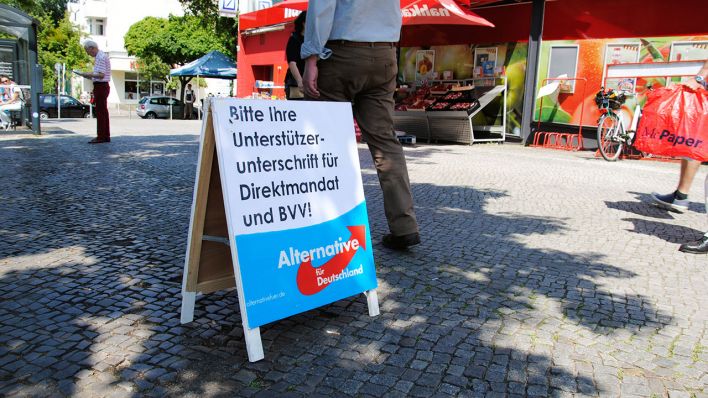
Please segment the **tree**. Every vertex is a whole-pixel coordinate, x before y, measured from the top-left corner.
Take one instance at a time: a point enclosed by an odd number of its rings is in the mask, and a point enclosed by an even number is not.
[[[136,69],[141,76],[145,76],[152,80],[160,80],[167,81],[170,68],[170,66],[154,55],[150,55],[143,58],[138,58],[136,61]]]
[[[19,9],[36,18],[45,17],[50,18],[53,26],[58,25],[63,18],[66,11],[67,2],[73,2],[76,0],[0,0],[0,2]]]
[[[238,28],[238,18],[219,17],[218,2],[211,0],[179,0],[190,15],[197,16],[202,27],[215,33],[223,43],[224,47],[229,50],[228,54],[236,55]]]
[[[210,31],[201,26],[197,17],[188,15],[183,17],[171,16],[167,19],[151,17],[147,17],[131,26],[124,37],[125,47],[129,55],[138,57],[145,60],[158,59],[166,65],[183,65],[200,57],[213,50],[217,50],[228,53],[228,49],[224,46],[222,41]],[[184,88],[192,77],[180,77],[181,86],[180,99],[184,94]]]
[[[90,66],[91,62],[83,47],[80,42],[81,36],[78,28],[69,21],[68,14],[56,25],[51,25],[50,17],[46,16],[40,18],[41,25],[38,34],[38,62],[42,65],[43,73],[43,85],[45,91],[49,91],[52,87],[56,87],[58,77],[54,68],[55,63],[65,63],[68,71],[75,69],[84,69]]]

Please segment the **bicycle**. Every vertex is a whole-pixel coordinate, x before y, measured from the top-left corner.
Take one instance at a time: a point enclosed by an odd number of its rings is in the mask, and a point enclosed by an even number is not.
[[[595,100],[602,115],[598,121],[597,134],[598,146],[600,153],[605,160],[610,161],[614,161],[618,159],[624,147],[631,147],[634,141],[636,130],[641,114],[641,109],[639,105],[636,106],[630,129],[626,129],[623,120],[623,114],[621,107],[627,99],[627,93],[623,91],[616,92],[612,89],[605,90],[603,86],[596,95]]]

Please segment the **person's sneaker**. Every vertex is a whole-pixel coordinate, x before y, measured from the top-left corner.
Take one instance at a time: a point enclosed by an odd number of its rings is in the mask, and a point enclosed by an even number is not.
[[[383,246],[390,249],[395,250],[401,251],[405,250],[409,247],[420,243],[420,238],[419,233],[414,233],[401,236],[396,236],[392,234],[388,234],[383,237],[382,242]]]
[[[653,192],[651,196],[655,204],[666,209],[675,211],[679,213],[682,213],[688,209],[689,202],[688,199],[682,200],[676,198],[674,193],[664,194],[664,195]]]
[[[708,236],[704,236],[701,240],[692,243],[682,244],[679,249],[681,251],[686,253],[699,254],[708,254]]]

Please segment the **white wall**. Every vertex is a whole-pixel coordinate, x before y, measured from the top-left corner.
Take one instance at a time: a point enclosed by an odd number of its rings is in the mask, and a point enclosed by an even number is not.
[[[110,52],[126,53],[123,38],[130,26],[148,16],[167,18],[170,14],[180,16],[185,15],[179,0],[86,0],[81,0],[76,3],[68,3],[71,21],[79,25],[84,32],[89,33],[87,18],[92,17],[102,18],[106,19],[105,30],[105,36],[89,36],[100,45],[102,50]]]

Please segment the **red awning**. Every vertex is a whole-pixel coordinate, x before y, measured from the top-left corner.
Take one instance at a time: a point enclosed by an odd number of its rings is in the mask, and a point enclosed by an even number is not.
[[[401,10],[403,17],[403,26],[422,25],[451,25],[474,26],[484,26],[495,27],[492,23],[472,12],[462,8],[453,0],[401,0]]]
[[[293,21],[301,12],[307,9],[308,4],[308,0],[286,0],[271,7],[256,11],[239,15],[239,31],[282,24]]]
[[[468,41],[464,28],[483,26],[494,27],[492,23],[465,8],[460,7],[455,0],[400,0],[402,16],[401,46],[422,45],[460,44]],[[285,24],[295,19],[300,12],[307,9],[307,0],[286,0],[271,7],[257,11],[240,15],[239,20],[239,31]]]
[[[400,46],[413,46],[459,44],[465,44],[471,42],[470,35],[481,26],[494,27],[492,23],[471,11],[461,7],[453,0],[401,0],[401,8],[403,16],[403,22],[400,41]]]

